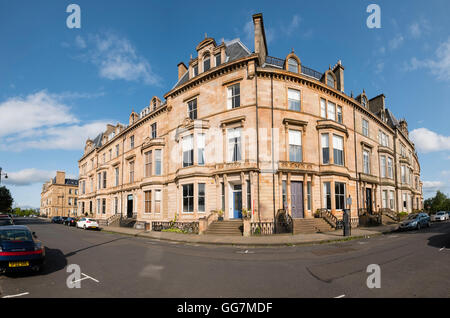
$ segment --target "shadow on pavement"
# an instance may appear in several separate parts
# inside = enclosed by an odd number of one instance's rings
[[[109,241],[93,245],[80,249],[70,252],[64,255],[64,257],[68,258],[80,252],[93,248],[104,245],[117,241],[122,240],[127,238],[122,237],[120,238],[114,239]]]

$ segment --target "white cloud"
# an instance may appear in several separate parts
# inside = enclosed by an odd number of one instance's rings
[[[443,187],[444,185],[444,183],[440,181],[423,181],[423,189],[427,191],[436,190]]]
[[[19,132],[31,130],[35,128],[53,125],[65,124],[77,122],[77,120],[70,112],[69,107],[61,103],[59,99],[54,95],[48,94],[45,90],[25,97],[14,97],[0,103],[0,137]]]
[[[380,62],[376,63],[375,68],[375,73],[377,74],[381,74],[383,72],[385,64],[383,61],[378,61]]]
[[[160,77],[154,74],[149,63],[145,58],[138,54],[136,49],[131,42],[112,33],[100,34],[90,35],[86,40],[80,36],[76,36],[75,43],[76,47],[86,52],[81,56],[82,60],[94,64],[98,69],[100,77],[112,80],[122,80],[138,82],[142,82],[148,85],[156,85],[161,81]]]
[[[3,180],[5,184],[20,186],[25,186],[30,185],[34,183],[42,183],[47,181],[54,177],[56,173],[55,171],[40,170],[33,168],[28,169],[24,169],[17,172],[8,172],[8,178]]]
[[[440,135],[426,128],[418,128],[410,132],[410,139],[414,142],[416,147],[419,151],[424,153],[433,152],[439,151],[450,150],[450,136],[446,136]]]
[[[290,35],[297,29],[301,21],[301,19],[298,15],[294,15],[292,18],[291,22],[287,25],[287,27],[282,26],[282,30],[285,34],[289,36]]]
[[[418,21],[416,21],[409,26],[409,31],[412,37],[415,38],[419,38],[423,35],[427,34],[431,31],[431,27],[429,21],[423,18],[422,18]]]
[[[409,71],[413,71],[422,68],[427,69],[440,80],[445,80],[450,81],[450,36],[446,42],[441,43],[438,47],[435,53],[435,58],[429,59],[420,60],[414,57],[410,61],[409,63],[405,64],[405,70]]]
[[[70,107],[63,103],[63,99],[68,98],[89,98],[92,94],[87,94],[68,92],[60,94],[50,94],[44,90],[37,93],[29,95],[25,97],[13,97],[1,103],[0,104],[0,136],[3,140],[0,144],[0,150],[15,151],[21,151],[25,149],[59,149],[70,150],[83,149],[86,138],[92,138],[105,129],[107,121],[100,121],[85,123],[81,123],[79,119],[71,112]]]
[[[404,41],[404,37],[400,34],[399,34],[394,37],[394,38],[389,41],[389,47],[393,50],[397,49],[402,45]]]

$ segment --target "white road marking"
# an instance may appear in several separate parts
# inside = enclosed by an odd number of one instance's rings
[[[98,283],[99,283],[99,281],[83,273],[80,273],[85,276],[85,277],[78,280],[73,281],[72,283],[75,283],[86,279],[90,279]]]
[[[345,294],[342,295],[334,297],[335,298],[341,298],[345,297]]]
[[[247,250],[243,251],[237,251],[237,253],[244,254],[253,254],[254,252]]]
[[[444,247],[443,247],[438,251],[441,251],[445,249],[445,245]]]
[[[1,297],[3,298],[9,298],[18,297],[26,295],[30,294],[28,293],[30,292],[26,292],[24,293],[13,295],[9,295]]]

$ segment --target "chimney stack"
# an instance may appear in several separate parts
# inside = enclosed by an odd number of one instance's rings
[[[337,81],[337,89],[342,92],[344,92],[344,68],[342,65],[341,60],[339,60],[333,69],[333,73],[335,74]]]
[[[178,65],[178,80],[186,73],[187,69],[186,65],[182,62],[181,61]]]
[[[255,53],[257,53],[259,57],[259,65],[261,65],[265,63],[266,58],[268,54],[267,45],[264,27],[262,13],[259,13],[252,16],[254,25],[254,35],[255,49]]]

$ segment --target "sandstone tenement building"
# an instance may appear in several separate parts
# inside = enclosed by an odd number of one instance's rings
[[[188,64],[178,63],[178,81],[162,100],[155,96],[140,113],[131,112],[128,125],[108,125],[105,131],[93,140],[87,140],[83,156],[79,160],[79,192],[78,213],[106,220],[115,214],[144,223],[155,221],[194,221],[207,216],[213,211],[223,210],[225,220],[240,218],[243,207],[251,211],[252,220],[272,222],[278,209],[286,209],[293,219],[312,218],[317,210],[325,210],[340,219],[344,208],[350,208],[353,220],[363,213],[371,214],[384,210],[411,212],[422,207],[423,196],[419,160],[413,144],[409,139],[406,119],[398,120],[387,106],[384,94],[369,99],[364,91],[355,98],[344,92],[344,67],[340,61],[322,73],[306,67],[294,50],[281,57],[269,56],[262,14],[253,15],[254,30],[254,53],[238,40],[219,43],[207,36],[196,46],[197,56],[191,58]],[[345,206],[350,195],[352,206]]]
[[[42,186],[40,210],[40,213],[48,217],[59,216],[73,216],[77,215],[78,181],[77,179],[71,179],[65,178],[65,172],[61,171],[57,171],[56,176],[47,182]]]

